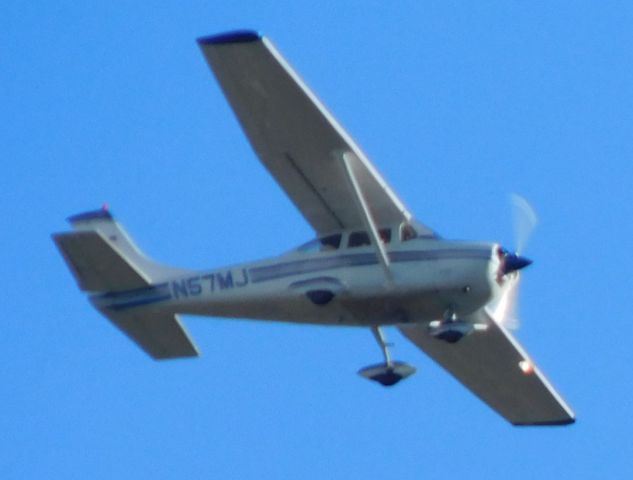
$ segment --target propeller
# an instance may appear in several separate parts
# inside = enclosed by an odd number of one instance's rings
[[[515,253],[504,252],[503,267],[503,280],[505,284],[502,292],[493,310],[493,318],[500,324],[509,329],[515,330],[519,328],[520,324],[518,317],[518,295],[521,273],[521,269],[532,263],[532,261],[520,255],[538,222],[537,215],[526,199],[516,194],[511,194],[516,249]]]
[[[538,219],[535,211],[526,199],[517,194],[512,194],[510,196],[513,209],[513,219],[515,236],[516,254],[520,255],[523,251],[527,242],[538,222]]]

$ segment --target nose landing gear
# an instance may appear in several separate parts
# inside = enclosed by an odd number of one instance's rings
[[[445,312],[442,320],[436,320],[429,323],[429,334],[438,339],[446,342],[452,344],[456,343],[464,337],[475,331],[484,330],[488,327],[484,324],[473,323],[459,319],[453,308],[449,307]]]

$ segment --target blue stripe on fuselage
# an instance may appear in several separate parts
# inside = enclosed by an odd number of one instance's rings
[[[340,268],[373,265],[379,264],[375,252],[358,253],[326,256],[315,258],[295,260],[250,268],[248,272],[249,278],[252,283],[258,283],[308,273],[315,273]],[[96,295],[92,298],[114,301],[105,307],[115,310],[123,310],[168,300],[173,297],[167,282],[157,285],[130,290]],[[421,261],[433,261],[441,259],[490,259],[490,249],[471,249],[462,249],[420,250],[408,251],[395,251],[388,253],[390,261],[395,263]]]
[[[249,277],[253,283],[257,283],[307,273],[313,273],[336,268],[372,265],[378,264],[376,254],[372,252],[338,255],[334,256],[292,261],[259,267],[254,267],[249,270]],[[390,261],[396,263],[416,261],[430,261],[442,259],[490,259],[490,249],[443,249],[441,250],[397,251],[388,253]]]
[[[123,291],[114,291],[95,295],[91,298],[98,301],[102,300],[111,301],[105,308],[116,310],[121,310],[142,305],[146,305],[157,302],[167,300],[171,298],[171,294],[168,283],[166,282],[160,284]]]
[[[140,296],[152,293],[157,293],[166,290],[168,291],[168,283],[167,282],[163,283],[129,290],[119,291],[113,291],[102,294],[96,295],[95,294],[94,298],[105,299],[119,299],[137,296]]]
[[[145,298],[140,298],[123,303],[119,303],[110,305],[107,308],[114,310],[123,310],[134,307],[156,303],[161,301],[168,300],[172,298],[172,294],[167,294],[161,296]]]

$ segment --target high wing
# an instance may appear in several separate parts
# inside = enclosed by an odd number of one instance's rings
[[[275,178],[317,233],[325,233],[345,229],[364,228],[365,224],[344,169],[342,156],[348,154],[355,158],[353,173],[377,225],[391,225],[411,220],[411,214],[353,141],[268,40],[253,32],[245,31],[200,38],[198,42],[252,146],[261,161]],[[430,230],[418,233],[430,234]]]
[[[432,337],[428,332],[426,325],[409,325],[400,327],[401,332],[410,340],[449,372],[482,400],[514,425],[562,425],[574,422],[574,413],[530,359],[527,354],[509,332],[499,325],[482,309],[465,320],[487,325],[487,329],[468,335],[455,344],[450,344]]]

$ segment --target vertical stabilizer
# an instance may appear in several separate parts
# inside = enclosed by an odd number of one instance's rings
[[[185,270],[168,267],[159,264],[148,257],[139,249],[125,230],[113,217],[109,210],[104,208],[99,210],[91,211],[71,216],[68,220],[76,232],[96,232],[127,262],[135,269],[150,283],[155,283],[175,275],[187,273]]]

